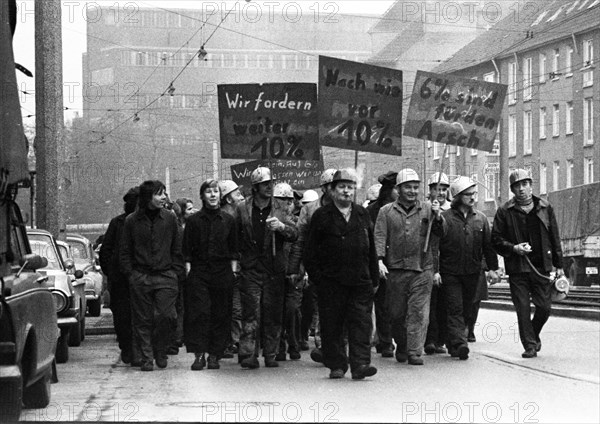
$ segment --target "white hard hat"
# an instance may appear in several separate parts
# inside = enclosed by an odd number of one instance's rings
[[[357,184],[358,178],[356,171],[352,168],[347,168],[345,169],[337,170],[334,175],[333,178],[332,182],[339,181],[349,181]]]
[[[464,176],[459,176],[451,183],[450,188],[451,194],[453,198],[467,189],[476,185],[476,183],[468,177]]]
[[[435,172],[437,173],[432,174],[428,180],[428,186],[434,185],[438,184],[438,180],[440,185],[444,184],[442,185],[450,186],[450,183],[448,177],[445,173],[441,173],[441,177],[439,172]]]
[[[251,175],[251,181],[252,185],[273,180],[272,179],[271,172],[269,168],[263,167],[259,167],[253,171]]]
[[[567,296],[569,292],[570,285],[568,280],[564,275],[554,281],[551,291],[552,301],[559,301],[564,300]]]
[[[406,168],[401,170],[398,174],[396,181],[396,185],[399,185],[403,183],[410,182],[419,182],[421,181],[417,172],[412,169],[408,168]]]
[[[317,192],[309,189],[305,191],[301,200],[302,203],[308,203],[319,199],[319,196]]]
[[[370,201],[374,201],[378,199],[380,191],[382,184],[375,184],[370,187],[367,191],[367,200]]]
[[[289,184],[281,182],[277,183],[273,189],[273,197],[282,198],[286,198],[293,199],[294,195],[292,187]]]
[[[221,197],[223,198],[234,191],[240,187],[233,181],[231,180],[221,180],[223,181],[219,181],[219,186],[221,193]]]
[[[322,174],[320,180],[320,186],[326,185],[331,183],[333,179],[334,174],[336,173],[337,169],[332,168],[325,170]]]

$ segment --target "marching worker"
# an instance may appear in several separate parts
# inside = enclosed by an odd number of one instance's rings
[[[450,187],[452,198],[451,208],[443,213],[443,234],[439,239],[439,271],[441,275],[442,289],[447,311],[447,327],[448,335],[446,344],[451,355],[462,360],[468,359],[469,351],[465,329],[466,323],[470,322],[473,300],[477,289],[482,268],[482,261],[484,257],[489,270],[489,274],[494,282],[498,282],[498,262],[496,254],[491,245],[491,236],[489,224],[486,215],[475,209],[476,195],[476,183],[467,177],[460,176],[451,183]]]
[[[241,304],[239,286],[239,274],[235,274],[235,278],[233,288],[233,294],[231,306],[231,336],[229,345],[223,356],[225,358],[233,358],[234,354],[238,354],[240,336],[242,327],[241,320]],[[221,195],[221,199],[220,203],[222,212],[228,213],[235,218],[237,213],[237,206],[244,198],[240,191],[240,187],[232,180],[220,180],[219,185]]]
[[[297,228],[288,216],[275,209],[272,202],[273,182],[270,169],[263,167],[259,167],[251,173],[252,195],[239,204],[236,218],[239,232],[241,275],[240,289],[242,309],[242,333],[240,339],[239,358],[242,368],[256,369],[260,366],[257,358],[261,347],[266,367],[277,367],[276,357],[281,333],[286,269],[286,258],[283,248],[284,242],[294,242],[297,237]]]
[[[446,319],[446,307],[441,286],[441,277],[439,273],[439,250],[437,244],[439,239],[435,238],[431,241],[434,243],[432,252],[434,256],[434,273],[430,304],[429,322],[424,349],[427,355],[446,353],[446,349],[443,347],[447,340]],[[448,191],[450,184],[448,177],[445,173],[436,172],[428,179],[429,195],[429,201],[437,199],[440,204],[440,209],[442,212],[450,209],[450,203],[448,200]]]
[[[185,271],[181,250],[181,234],[175,214],[164,208],[167,197],[164,184],[156,180],[149,180],[140,185],[138,209],[126,218],[123,231],[123,241],[119,255],[122,271],[129,277],[134,341],[138,346],[141,353],[141,371],[152,371],[154,359],[159,368],[165,368],[168,363],[166,351],[170,342],[170,334],[176,319],[175,305],[178,294],[178,279]]]
[[[234,273],[238,273],[238,260],[237,231],[234,218],[220,209],[220,191],[218,181],[209,178],[200,186],[200,197],[204,207],[188,219],[183,238],[183,251],[186,267],[190,269],[185,288],[184,338],[187,351],[195,353],[195,360],[191,367],[192,370],[202,370],[206,365],[208,369],[220,369],[219,360],[223,355],[231,337],[231,305],[233,293]],[[208,364],[204,354],[208,352]]]
[[[433,278],[433,256],[432,251],[435,244],[430,240],[425,252],[426,236],[431,219],[441,220],[439,202],[435,198],[431,203],[418,201],[420,182],[420,178],[414,169],[406,168],[399,172],[396,180],[399,196],[396,202],[383,206],[378,215],[375,228],[375,238],[379,260],[379,271],[381,278],[386,278],[386,298],[391,325],[391,332],[396,345],[395,357],[398,362],[407,362],[412,365],[423,365],[422,353],[428,324],[430,296]],[[434,225],[432,238],[441,233]]]
[[[370,205],[372,204],[378,199],[380,190],[382,186],[383,185],[379,183],[373,185],[368,188],[367,192],[367,196],[365,202],[361,205],[366,208]]]
[[[288,278],[296,280],[302,276],[302,272],[301,265],[306,239],[312,216],[317,209],[332,202],[330,193],[333,177],[337,170],[331,168],[324,171],[320,178],[321,196],[307,202],[301,210],[297,224],[298,232],[298,239],[292,246],[290,252],[287,272]],[[316,362],[322,363],[323,359],[321,350],[319,318],[317,303],[317,293],[309,273],[308,284],[303,295],[301,337],[301,345],[306,342],[306,349],[302,350],[308,350],[307,336],[311,326],[315,331],[314,342],[315,340],[315,347],[311,352],[311,359]],[[305,194],[308,200],[313,194],[308,190]]]
[[[551,312],[551,285],[547,278],[554,267],[558,278],[564,276],[562,265],[562,252],[556,218],[552,206],[545,200],[533,195],[532,178],[525,169],[516,169],[509,174],[510,187],[514,197],[497,210],[492,230],[492,242],[496,251],[505,258],[506,271],[508,275],[512,300],[517,314],[520,339],[525,350],[522,354],[522,358],[534,358],[541,349],[540,333]],[[531,315],[530,301],[535,305],[535,312],[532,319]]]
[[[394,353],[389,316],[386,303],[386,280],[380,277],[379,287],[375,294],[374,303],[376,335],[377,340],[376,347],[376,351],[384,357],[393,357]],[[397,200],[398,196],[395,186],[398,173],[390,171],[385,174],[378,177],[380,189],[377,196],[376,200],[367,207],[374,228],[380,209],[384,206]]]
[[[112,219],[105,234],[100,250],[99,259],[102,270],[108,279],[108,288],[111,299],[110,307],[113,315],[113,323],[121,354],[122,363],[140,366],[140,354],[132,340],[131,302],[128,277],[121,271],[119,260],[119,248],[122,244],[122,237],[125,220],[128,215],[134,212],[138,201],[139,187],[133,187],[124,196],[124,213]]]
[[[310,277],[317,288],[322,344],[323,364],[331,370],[329,377],[334,379],[342,378],[350,366],[352,378],[357,380],[376,375],[377,369],[371,365],[371,350],[370,341],[372,326],[371,312],[373,305],[374,288],[378,285],[379,280],[373,234],[369,214],[363,207],[354,203],[357,180],[356,172],[351,168],[336,171],[331,184],[331,193],[333,202],[316,210],[312,216],[304,254],[304,263]],[[348,330],[349,357],[347,356],[344,340],[344,326]]]

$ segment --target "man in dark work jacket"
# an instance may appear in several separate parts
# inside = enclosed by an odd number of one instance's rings
[[[167,366],[166,350],[170,342],[170,332],[176,319],[175,303],[178,295],[178,279],[185,272],[181,248],[181,234],[175,214],[163,208],[166,200],[165,185],[159,181],[146,181],[140,185],[138,210],[126,218],[123,233],[123,242],[120,253],[120,262],[122,270],[129,278],[131,298],[134,341],[140,348],[142,360],[141,371],[152,371],[154,358],[161,369]]]
[[[342,378],[347,370],[349,363],[353,379],[362,379],[376,374],[377,369],[370,365],[371,357],[370,337],[372,329],[371,313],[373,305],[374,289],[379,281],[377,262],[372,226],[368,212],[362,207],[354,203],[357,178],[353,169],[336,171],[332,183],[332,191],[333,203],[323,206],[315,211],[311,221],[304,256],[304,262],[307,271],[317,288],[324,365],[330,369],[330,378]],[[346,355],[343,337],[344,324],[348,331],[349,359]]]

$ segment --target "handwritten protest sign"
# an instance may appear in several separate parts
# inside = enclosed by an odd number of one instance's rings
[[[493,149],[497,131],[507,89],[506,85],[426,72],[418,71],[416,77],[404,131],[405,136],[491,152]]]
[[[402,71],[323,56],[319,56],[319,131],[321,145],[361,151],[397,155],[402,155],[401,137],[402,133]]]
[[[320,177],[323,171],[323,161],[281,160],[255,160],[248,162],[242,163],[231,166],[232,179],[239,185],[247,187],[251,186],[250,177],[253,170],[260,166],[264,166],[270,168],[274,179],[278,182],[285,182],[291,185],[295,189],[303,190],[318,187],[320,184]]]
[[[274,84],[231,84],[218,86],[219,123],[220,127],[221,158],[319,160],[316,84],[303,83],[278,83]]]

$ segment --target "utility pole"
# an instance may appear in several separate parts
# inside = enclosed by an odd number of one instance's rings
[[[50,232],[59,239],[65,239],[65,220],[63,196],[60,189],[62,182],[62,174],[60,170],[63,157],[63,135],[64,119],[63,114],[61,14],[61,0],[35,0],[35,46],[36,134],[37,198],[37,226]]]

